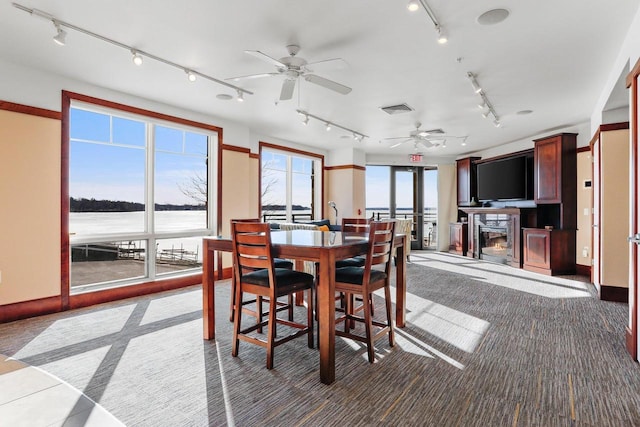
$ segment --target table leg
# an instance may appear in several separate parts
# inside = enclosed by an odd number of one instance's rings
[[[209,241],[204,238],[203,247],[203,251],[204,255],[203,260],[202,290],[203,298],[203,338],[206,340],[215,340],[215,300],[214,277],[214,261],[215,251],[209,247]]]
[[[320,361],[320,374],[321,382],[325,384],[332,384],[335,380],[335,254],[329,250],[322,250],[320,254],[319,269],[319,276],[317,292],[318,296],[317,300],[319,345]]]
[[[298,306],[303,306],[304,304],[304,292],[297,292],[295,295],[295,305]],[[295,260],[295,270],[298,271],[304,271],[304,261],[302,260]]]
[[[406,257],[404,244],[402,244],[397,246],[396,275],[396,327],[402,328],[405,327],[406,284]]]

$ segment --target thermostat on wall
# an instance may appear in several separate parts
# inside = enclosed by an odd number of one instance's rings
[[[592,181],[590,180],[585,180],[584,183],[584,188],[591,188],[592,186]]]

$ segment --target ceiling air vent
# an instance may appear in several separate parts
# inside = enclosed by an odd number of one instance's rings
[[[389,106],[383,107],[380,109],[388,114],[392,115],[409,112],[414,110],[411,107],[406,104],[400,104],[396,105]]]

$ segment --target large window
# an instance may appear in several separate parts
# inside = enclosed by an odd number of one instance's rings
[[[286,150],[262,146],[261,151],[261,195],[262,215],[264,220],[270,222],[283,222],[302,221],[316,219],[321,216],[321,180],[318,171],[322,171],[322,158],[298,153],[287,152]]]
[[[69,188],[70,202],[69,225],[71,254],[70,284],[72,293],[98,289],[198,271],[202,264],[202,236],[213,234],[215,209],[211,206],[215,165],[214,153],[217,142],[217,133],[83,103],[72,103],[69,116]]]

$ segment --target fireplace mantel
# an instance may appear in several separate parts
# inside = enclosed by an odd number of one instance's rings
[[[468,247],[467,256],[480,259],[482,257],[480,245],[480,231],[481,227],[489,227],[497,225],[507,230],[509,247],[506,259],[507,264],[518,268],[522,268],[522,227],[528,227],[535,226],[536,222],[536,208],[502,207],[459,207],[461,211],[467,214],[468,230]]]

